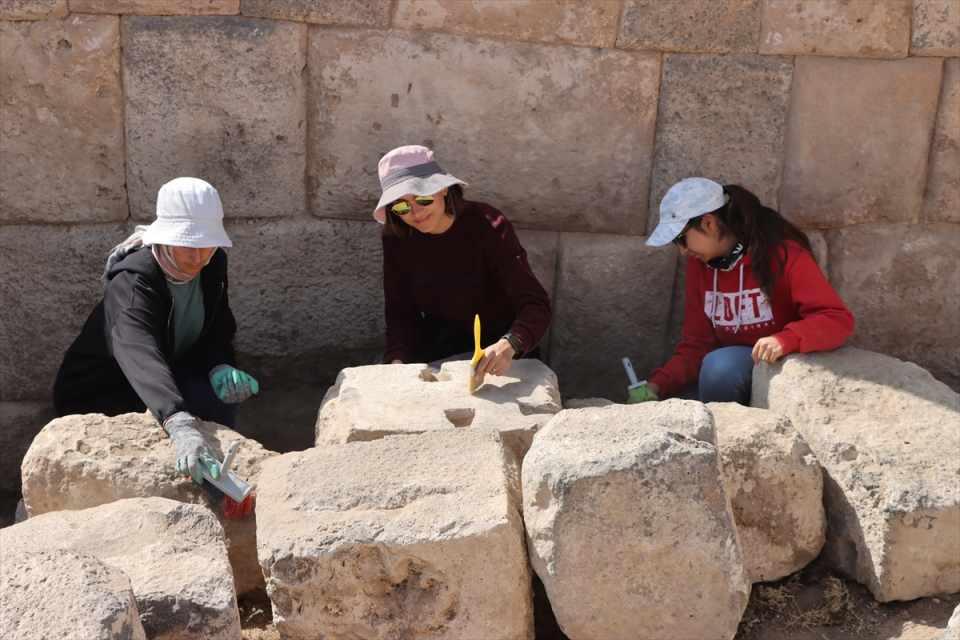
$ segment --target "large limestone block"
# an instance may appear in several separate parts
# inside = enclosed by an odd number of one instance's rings
[[[335,384],[328,389],[318,415],[316,430],[317,444],[336,444],[362,440],[373,440],[388,436],[438,431],[491,429],[499,432],[518,459],[522,459],[535,435],[561,407],[556,375],[538,359],[515,360],[506,376],[489,376],[473,395],[468,390],[470,364],[467,360],[444,362],[438,372],[424,364],[374,365],[347,368],[340,372]]]
[[[54,417],[54,411],[49,402],[0,402],[0,451],[4,452],[0,467],[0,492],[20,493],[21,488],[20,464],[35,435]]]
[[[760,52],[764,54],[799,55],[813,55],[870,58],[902,58],[907,56],[910,43],[912,0],[855,0],[799,2],[795,0],[764,0]]]
[[[560,232],[517,229],[517,235],[527,254],[528,261],[533,272],[546,291],[551,300],[554,301],[560,236]],[[548,328],[539,345],[541,352],[541,359],[549,361],[550,328]]]
[[[380,193],[375,171],[380,155],[398,144],[423,143],[433,147],[444,168],[470,183],[466,196],[498,206],[518,226],[560,230],[600,230],[642,234],[646,221],[646,206],[660,73],[658,54],[503,42],[429,33],[340,30],[312,28],[308,69],[317,100],[310,112],[309,181],[311,212],[319,217],[368,219]]]
[[[634,49],[650,49],[677,52],[727,53],[755,53],[757,49],[759,12],[761,0],[671,0],[667,2],[660,0],[625,0],[617,46]]]
[[[547,3],[537,0],[500,0],[496,2],[470,3],[459,0],[435,0],[429,3],[418,0],[399,0],[393,26],[404,29],[423,29],[527,41],[555,42],[598,47],[613,47],[617,37],[617,24],[620,18],[621,4],[620,0],[555,0]]]
[[[551,365],[558,375],[562,392],[569,397],[596,396],[622,400],[626,397],[627,382],[621,363],[622,357],[629,356],[640,378],[660,364],[666,338],[677,253],[669,249],[646,247],[644,237],[634,237],[580,233],[562,234],[551,344]]]
[[[283,637],[292,640],[323,638],[339,640],[414,638],[508,640],[533,640],[530,576],[524,546],[516,459],[493,430],[472,429],[405,436],[320,448],[278,456],[265,464],[259,491],[258,551],[273,606],[273,619]]]
[[[960,225],[939,223],[928,225],[867,225],[831,232],[828,236],[830,251],[830,280],[856,318],[857,325],[852,344],[916,362],[956,390],[960,390],[960,349],[956,348],[957,322],[960,314]]]
[[[681,179],[692,176],[706,176],[724,183],[739,184],[751,190],[767,205],[776,208],[782,172],[782,158],[793,66],[790,58],[749,55],[713,56],[678,54],[665,57],[656,140],[656,149],[648,229],[652,230],[659,219],[659,203],[669,187]]]
[[[781,205],[782,212],[804,228],[830,228],[883,221],[918,222],[941,79],[941,60],[926,58],[886,61],[799,57],[796,61],[786,140],[786,152]]]
[[[92,555],[129,576],[144,628],[151,640],[237,640],[241,631],[233,579],[224,542],[223,529],[207,508],[162,498],[124,499],[88,509],[43,514],[11,527],[0,529],[0,544],[6,554],[57,549]]]
[[[40,20],[65,16],[68,12],[67,0],[0,0],[0,20]]]
[[[0,225],[0,330],[0,401],[17,400],[43,400],[49,402],[56,373],[66,350],[78,334],[88,315],[102,295],[101,276],[108,251],[126,236],[128,230],[123,224],[72,226],[34,225]]]
[[[0,636],[14,640],[146,640],[145,634],[128,577],[120,570],[109,566],[92,556],[70,552],[45,550],[25,553],[0,547],[0,559],[3,569],[0,573]]]
[[[325,25],[334,24],[385,28],[389,26],[392,4],[380,0],[243,0],[242,11],[244,15],[285,20],[300,21]]]
[[[910,51],[911,55],[928,56],[960,56],[960,4],[954,0],[913,0],[912,37]]]
[[[72,11],[80,13],[97,13],[151,15],[237,15],[240,11],[240,0],[70,0],[70,6]]]
[[[177,176],[192,175],[204,178],[219,190],[227,217],[270,217],[296,215],[304,210],[305,86],[303,72],[306,47],[306,25],[296,23],[233,17],[134,17],[123,17],[123,73],[126,102],[127,180],[133,217],[142,220],[154,219],[156,192],[162,184]]]
[[[940,640],[960,640],[960,605],[954,611]]]
[[[523,511],[531,563],[543,582],[558,622],[568,637],[587,640],[616,640],[694,638],[705,640],[733,638],[750,594],[750,581],[744,569],[734,521],[722,481],[713,420],[703,404],[690,401],[670,400],[664,402],[564,410],[539,433],[525,459],[522,472]]]
[[[0,222],[48,222],[57,223],[126,220],[128,212],[124,170],[123,123],[123,101],[120,80],[119,20],[115,17],[78,15],[59,20],[32,22],[0,22],[0,200]]]
[[[825,472],[825,502],[829,524],[824,554],[829,564],[867,586],[878,601],[885,602],[960,591],[960,487],[957,483],[960,467],[960,396],[916,365],[881,354],[848,347],[833,352],[790,356],[776,365],[762,364],[754,369],[752,405],[767,408],[789,417],[813,450]]]
[[[742,549],[745,568],[752,582],[773,581],[798,571],[818,555],[825,541],[826,519],[823,503],[823,481],[821,468],[809,447],[787,418],[764,409],[745,407],[735,403],[711,403],[707,406],[714,417],[726,493],[730,499]]]
[[[175,456],[173,444],[148,413],[108,417],[98,414],[68,416],[56,419],[47,425],[35,439],[23,462],[23,493],[25,506],[30,517],[54,511],[85,509],[125,498],[160,497],[207,506],[218,516],[224,529],[237,592],[241,594],[263,587],[263,578],[256,560],[256,516],[240,520],[223,518],[220,500],[174,471]],[[263,460],[274,454],[231,430],[215,423],[202,423],[201,429],[210,448],[221,460],[227,448],[235,441],[241,441],[233,471],[243,479],[255,485]]]
[[[930,156],[930,164],[924,201],[924,220],[960,223],[960,59],[953,58],[944,61],[944,74],[939,107]],[[960,19],[960,9],[958,9],[958,19]]]

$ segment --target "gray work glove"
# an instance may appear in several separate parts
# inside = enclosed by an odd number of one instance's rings
[[[198,428],[199,420],[189,413],[182,411],[172,415],[163,423],[163,427],[174,444],[176,453],[176,469],[178,473],[190,476],[196,484],[203,484],[202,468],[206,469],[210,476],[216,479],[220,476],[220,464],[207,447]]]

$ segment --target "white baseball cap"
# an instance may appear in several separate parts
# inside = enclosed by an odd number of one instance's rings
[[[660,203],[660,221],[645,243],[649,246],[663,246],[673,241],[683,230],[689,220],[722,208],[729,198],[724,192],[722,185],[712,180],[701,177],[690,177],[682,180],[671,186]]]
[[[190,177],[179,177],[163,185],[157,194],[156,219],[145,231],[142,240],[144,245],[165,245],[198,248],[223,247],[232,247],[232,243],[223,226],[223,207],[217,190],[204,180]]]

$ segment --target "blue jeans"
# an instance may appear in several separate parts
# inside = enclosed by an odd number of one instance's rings
[[[750,401],[753,363],[751,346],[730,346],[714,350],[705,356],[701,366],[698,388],[698,399],[702,402],[735,402],[748,406]]]

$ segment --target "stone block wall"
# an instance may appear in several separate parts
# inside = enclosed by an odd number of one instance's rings
[[[642,242],[656,221],[658,200],[673,181],[694,174],[742,184],[817,236],[826,272],[859,318],[854,344],[914,360],[954,387],[960,387],[960,364],[955,342],[960,273],[960,9],[958,0],[671,0],[341,0],[0,0],[0,402],[46,402],[60,357],[97,298],[104,255],[137,222],[151,220],[158,186],[177,175],[203,176],[221,191],[235,248],[230,251],[233,307],[240,322],[238,351],[267,383],[285,376],[322,387],[340,367],[374,360],[383,344],[379,228],[369,216],[378,194],[376,160],[399,143],[427,143],[451,172],[469,181],[468,196],[497,205],[516,223],[556,308],[548,351],[565,395],[625,393],[619,357],[632,356],[642,377],[669,352],[682,316],[682,277],[671,248],[651,252]]]

